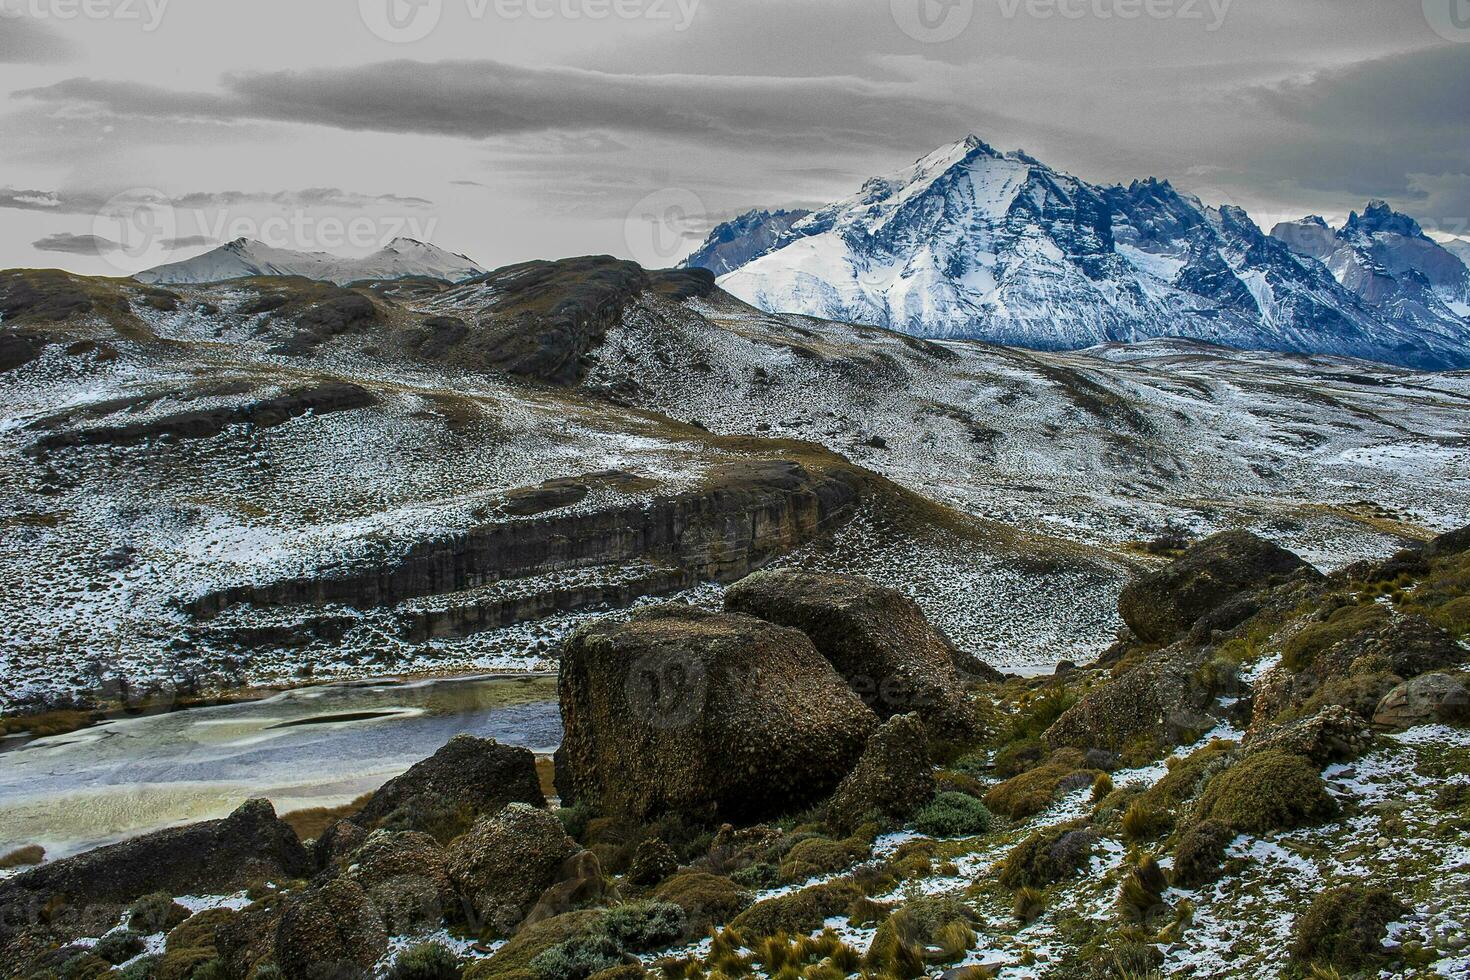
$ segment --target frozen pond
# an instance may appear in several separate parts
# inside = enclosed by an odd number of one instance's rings
[[[264,700],[119,720],[72,734],[36,740],[0,755],[0,855],[24,844],[41,844],[51,859],[166,826],[224,816],[249,797],[267,797],[279,812],[347,803],[434,752],[456,734],[467,733],[550,753],[561,741],[554,677],[522,676],[403,682],[370,682],[297,689]]]

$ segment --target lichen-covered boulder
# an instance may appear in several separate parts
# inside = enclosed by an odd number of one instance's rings
[[[382,918],[365,890],[350,878],[339,877],[291,899],[284,910],[276,931],[274,960],[286,980],[347,980],[371,976],[373,967],[387,950],[388,935]]]
[[[435,753],[381,787],[353,820],[370,829],[390,819],[395,829],[430,831],[432,824],[455,818],[471,821],[477,816],[497,813],[508,803],[517,802],[545,808],[546,802],[536,770],[534,754],[529,749],[504,745],[492,740],[459,734]]]
[[[905,594],[862,577],[787,570],[769,570],[755,573],[735,584],[726,594],[725,608],[802,631],[881,719],[916,711],[934,736],[963,740],[975,733],[975,719],[956,665],[957,655],[952,643],[928,622],[918,605]]]
[[[522,803],[511,803],[495,815],[479,819],[469,832],[452,842],[448,850],[446,868],[454,888],[476,920],[475,924],[490,934],[505,935],[518,926],[546,889],[558,882],[564,863],[581,849],[566,834],[560,822],[550,813]]]
[[[625,621],[605,620],[577,630],[564,646],[558,685],[565,736],[558,758],[557,777],[563,796],[604,811],[644,818],[668,812],[725,817],[742,823],[790,811],[826,797],[854,764],[879,721],[802,633],[747,616],[711,613],[672,604],[641,611]]]
[[[406,933],[419,926],[437,924],[454,903],[454,891],[449,879],[444,851],[432,837],[418,832],[379,832],[374,833],[351,857],[347,875],[364,889],[383,917],[386,926],[395,934]]]
[[[1470,724],[1470,684],[1465,675],[1438,672],[1423,675],[1401,683],[1382,698],[1372,719],[1374,726],[1387,732],[1401,732],[1420,725],[1439,723],[1458,725]]]
[[[828,807],[827,819],[835,827],[849,834],[873,815],[889,822],[902,822],[934,795],[935,783],[925,729],[916,714],[891,717],[870,739],[858,763],[838,787]]]
[[[1295,575],[1321,577],[1307,562],[1290,552],[1247,531],[1231,531],[1209,537],[1188,549],[1183,556],[1168,566],[1130,582],[1121,593],[1118,610],[1133,632],[1144,642],[1169,643],[1184,635],[1195,622],[1249,594],[1263,591]],[[1233,622],[1222,620],[1211,624],[1218,629],[1230,629],[1256,610],[1243,604]]]
[[[1204,712],[1212,701],[1211,693],[1199,679],[1199,670],[1205,659],[1204,650],[1178,645],[1156,653],[1138,665],[1086,693],[1048,728],[1043,739],[1052,748],[1100,749],[1117,752],[1139,737],[1150,737],[1162,745],[1192,740],[1214,723]]]
[[[572,911],[589,907],[598,903],[603,899],[606,888],[602,865],[597,855],[590,850],[581,850],[565,860],[556,876],[557,880],[544,891],[524,920],[523,927]]]
[[[652,888],[672,875],[678,870],[679,864],[677,856],[671,847],[661,839],[653,838],[639,843],[627,876],[629,883],[641,888]]]
[[[367,841],[369,832],[352,820],[340,819],[331,824],[312,842],[311,851],[312,857],[319,868],[325,868],[347,858]]]
[[[1357,758],[1372,746],[1373,736],[1362,718],[1352,711],[1340,705],[1328,705],[1312,716],[1282,725],[1269,727],[1247,740],[1244,754],[1249,755],[1264,751],[1281,750],[1305,757],[1320,767]]]

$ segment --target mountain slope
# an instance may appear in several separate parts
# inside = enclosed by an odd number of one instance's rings
[[[1470,328],[1463,321],[1395,322],[1339,283],[1320,263],[1302,258],[1264,233],[1237,207],[1209,208],[1163,181],[1140,181],[1126,187],[1098,187],[1052,169],[1022,152],[1000,153],[973,136],[936,151],[902,172],[869,181],[857,194],[795,221],[783,232],[754,215],[726,225],[688,261],[719,273],[738,257],[752,257],[720,278],[721,287],[761,308],[894,328],[916,336],[972,338],[1045,350],[1063,350],[1156,337],[1188,337],[1240,348],[1353,356],[1430,369],[1470,365]],[[745,239],[728,240],[741,226],[751,229]]]
[[[379,251],[362,258],[344,258],[323,252],[310,253],[272,247],[260,242],[241,238],[191,259],[152,268],[133,277],[147,284],[199,284],[262,276],[297,276],[344,285],[356,281],[425,277],[457,282],[482,274],[486,271],[466,257],[429,244],[406,238],[395,239]]]

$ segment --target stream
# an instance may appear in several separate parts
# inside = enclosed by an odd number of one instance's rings
[[[345,805],[433,753],[456,734],[467,733],[547,753],[559,745],[562,734],[554,676],[498,676],[446,680],[361,682],[296,689],[261,700],[118,720],[70,734],[39,739],[0,754],[0,856],[21,845],[40,844],[50,860],[168,826],[222,817],[251,797],[268,797],[279,812]]]

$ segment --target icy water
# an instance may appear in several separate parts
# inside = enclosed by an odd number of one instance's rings
[[[73,734],[36,740],[0,755],[0,855],[24,844],[42,844],[51,859],[167,826],[224,816],[249,797],[267,797],[279,812],[347,803],[431,754],[456,734],[467,733],[548,753],[561,742],[554,677],[475,678],[413,682],[372,682],[298,689],[258,701],[115,721]]]

